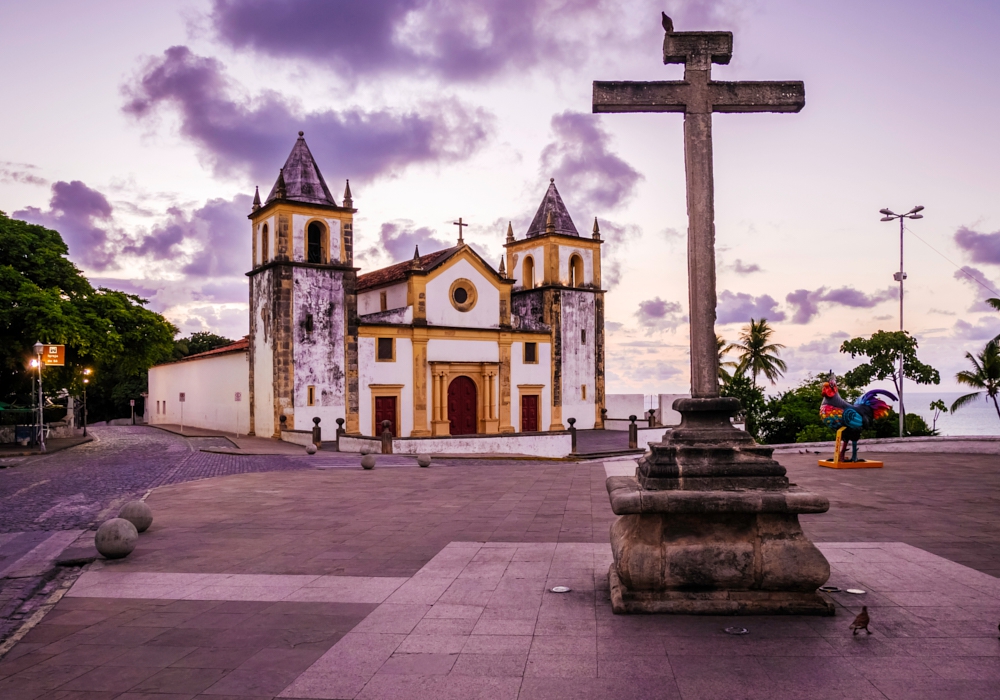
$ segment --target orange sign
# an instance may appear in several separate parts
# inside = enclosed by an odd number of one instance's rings
[[[65,362],[65,345],[44,345],[41,357],[43,366],[64,366]]]

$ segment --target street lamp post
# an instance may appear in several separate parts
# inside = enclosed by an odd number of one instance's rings
[[[44,435],[44,410],[42,380],[42,354],[45,346],[39,341],[33,346],[36,356],[35,363],[38,369],[38,403],[39,409],[38,419],[40,452],[44,453],[46,450]]]
[[[87,437],[87,386],[89,382],[89,376],[92,372],[92,370],[86,367],[83,371],[84,376],[83,381],[83,436]]]
[[[900,289],[899,295],[900,313],[900,331],[904,331],[904,318],[903,313],[904,289],[903,284],[907,276],[903,268],[904,234],[904,219],[920,219],[924,217],[920,213],[925,207],[918,205],[905,214],[896,214],[887,208],[880,210],[883,215],[881,221],[886,222],[898,219],[900,227],[900,270],[893,275],[895,281],[898,281]],[[899,360],[899,434],[900,438],[904,436],[904,420],[905,414],[903,400],[903,355],[901,352]]]

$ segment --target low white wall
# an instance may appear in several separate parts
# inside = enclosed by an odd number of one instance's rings
[[[938,436],[932,437],[892,438],[878,439],[863,439],[859,441],[859,453],[864,451],[880,453],[953,453],[976,454],[1000,454],[1000,436]],[[776,454],[791,453],[833,452],[835,442],[824,442],[796,443],[772,445]]]
[[[244,351],[157,366],[149,369],[148,390],[149,419],[151,424],[182,424],[182,412],[179,393],[186,393],[183,408],[183,425],[245,435],[249,428],[249,377],[248,354]],[[236,392],[241,393],[241,401],[235,401]]]
[[[657,427],[655,428],[642,428],[638,429],[637,442],[638,447],[645,449],[648,443],[652,442],[661,443],[665,434],[668,430],[663,427]]]
[[[606,419],[605,424],[605,430],[623,431],[627,431],[631,422],[626,419]],[[645,415],[641,417],[637,417],[636,424],[640,429],[648,428],[648,419]],[[661,426],[660,430],[664,430]]]
[[[416,455],[421,454],[491,454],[524,455],[559,458],[571,455],[571,436],[567,431],[557,433],[537,434],[474,435],[464,436],[421,438],[393,438],[393,453],[398,454]],[[376,452],[381,451],[381,441],[371,438],[344,436],[339,441],[340,452],[360,452],[362,445],[368,445]]]
[[[281,434],[281,440],[290,443],[305,446],[312,444],[312,431],[294,430],[284,430]]]
[[[662,425],[671,426],[679,425],[681,421],[681,414],[672,408],[674,400],[681,398],[690,398],[690,394],[659,394],[658,401],[659,408],[658,417]]]

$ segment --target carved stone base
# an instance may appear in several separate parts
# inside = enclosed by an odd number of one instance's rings
[[[835,605],[821,594],[813,592],[757,591],[723,590],[719,591],[687,591],[675,590],[653,591],[630,591],[623,586],[612,563],[609,572],[609,579],[612,607],[614,614],[664,614],[743,615],[766,615],[783,614],[831,616],[835,614]]]

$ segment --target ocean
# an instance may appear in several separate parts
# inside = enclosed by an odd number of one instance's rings
[[[937,427],[941,435],[947,436],[970,435],[981,435],[1000,436],[1000,420],[992,402],[978,397],[973,403],[966,405],[955,414],[943,413],[938,417]],[[952,402],[960,396],[970,392],[938,392],[923,390],[907,391],[908,387],[904,385],[904,396],[907,412],[920,414],[926,421],[928,426],[932,426],[933,412],[928,406],[935,400],[942,399],[949,409]]]

